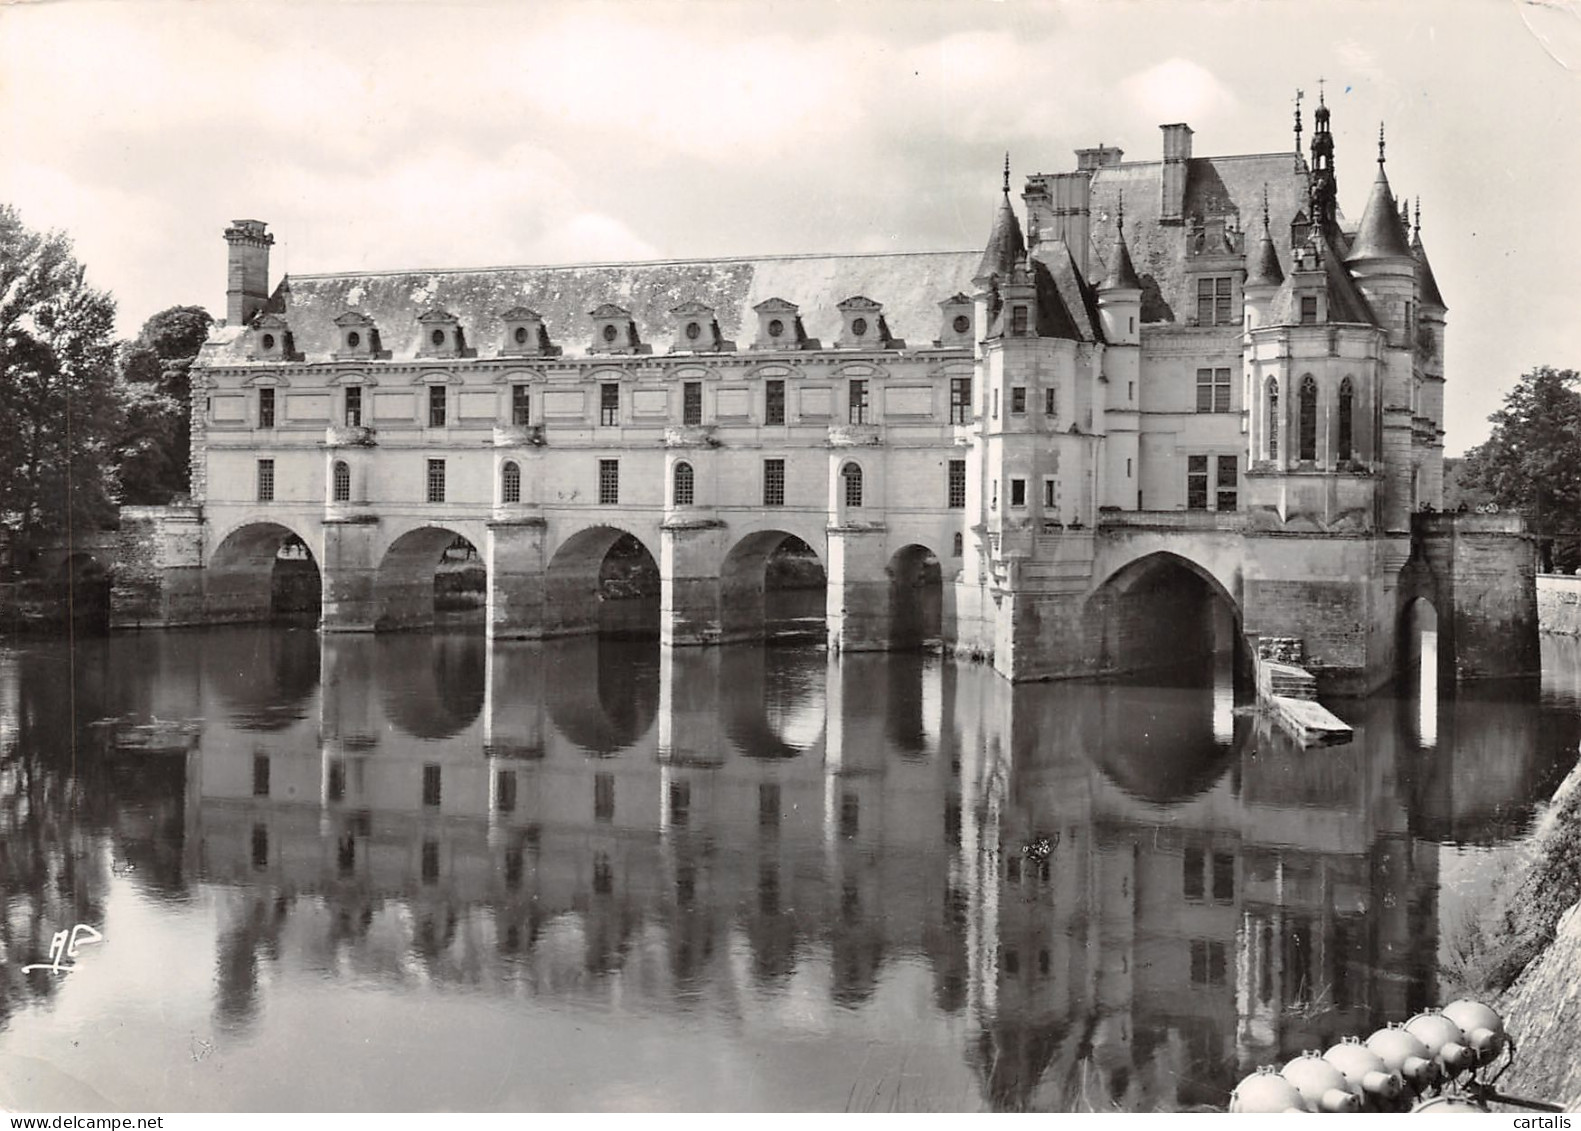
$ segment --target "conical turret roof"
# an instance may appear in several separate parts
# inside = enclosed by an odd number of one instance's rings
[[[1448,310],[1437,284],[1420,237],[1419,226],[1412,240],[1412,252],[1416,262],[1416,270],[1418,298],[1422,306]]]
[[[1278,286],[1283,283],[1284,278],[1265,212],[1263,233],[1257,247],[1248,258],[1247,272],[1243,287]]]
[[[1007,189],[1001,198],[983,256],[974,279],[996,275],[1002,279],[1008,278],[1018,259],[1026,254],[1026,246],[1019,220],[1011,203]]]
[[[1136,272],[1125,237],[1123,223],[1118,228],[1116,251],[1107,276],[1100,285],[1101,290],[1142,290],[1142,284]]]
[[[1355,262],[1360,260],[1397,257],[1408,258],[1411,253],[1381,159],[1377,175],[1346,262]]]

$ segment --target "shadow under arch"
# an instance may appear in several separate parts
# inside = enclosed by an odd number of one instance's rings
[[[375,629],[380,632],[427,628],[434,624],[436,613],[436,580],[447,550],[458,543],[464,543],[476,553],[478,548],[464,535],[452,528],[437,525],[417,527],[398,536],[384,552],[377,570],[375,585],[376,609]]]
[[[205,623],[253,623],[280,619],[317,621],[322,589],[320,569],[306,540],[288,526],[271,520],[244,524],[229,532],[214,548],[203,572]]]
[[[938,649],[943,644],[943,579],[940,559],[934,551],[925,546],[913,543],[899,549],[891,556],[886,571],[889,577],[889,645],[892,650]]]
[[[544,632],[548,636],[597,635],[618,638],[658,638],[659,597],[659,572],[653,551],[634,534],[617,527],[600,525],[577,531],[554,551],[545,572]]]
[[[820,554],[802,538],[785,530],[770,529],[749,533],[731,547],[720,567],[720,611],[721,643],[815,635],[823,639],[822,623],[815,630],[804,622],[821,621],[827,593],[827,572]]]
[[[1213,574],[1194,561],[1169,551],[1155,551],[1118,568],[1088,596],[1082,613],[1087,639],[1097,642],[1100,675],[1145,676],[1171,669],[1202,676],[1211,670],[1200,661],[1222,652],[1231,655],[1236,699],[1249,698],[1253,685],[1251,657],[1245,643],[1240,605]]]
[[[615,756],[639,741],[653,728],[658,713],[660,654],[649,641],[578,639],[544,643],[546,705],[551,723],[561,735],[590,755]]]
[[[442,740],[459,734],[479,718],[485,702],[487,640],[481,634],[461,632],[438,632],[429,634],[395,635],[374,641],[374,677],[383,711],[391,724],[405,734],[421,739]]]

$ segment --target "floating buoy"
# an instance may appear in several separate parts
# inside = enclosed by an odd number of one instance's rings
[[[1477,1052],[1480,1063],[1486,1063],[1496,1058],[1504,1049],[1507,1043],[1507,1035],[1502,1016],[1488,1005],[1472,999],[1459,999],[1444,1007],[1443,1014],[1460,1027],[1470,1046]]]
[[[1299,1091],[1308,1111],[1323,1113],[1347,1113],[1360,1111],[1360,1098],[1349,1086],[1343,1073],[1316,1050],[1305,1052],[1287,1063],[1280,1073]]]
[[[1405,1029],[1426,1044],[1432,1057],[1440,1062],[1448,1076],[1453,1076],[1476,1066],[1477,1053],[1465,1043],[1466,1038],[1459,1025],[1441,1012],[1429,1010],[1419,1014],[1406,1022]]]
[[[1381,1103],[1395,1100],[1401,1094],[1402,1084],[1400,1076],[1389,1069],[1379,1055],[1368,1048],[1356,1036],[1348,1036],[1325,1052],[1324,1058],[1341,1071],[1352,1090],[1364,1098]]]
[[[1294,1085],[1271,1066],[1264,1066],[1241,1080],[1231,1094],[1229,1111],[1233,1113],[1250,1113],[1267,1114],[1306,1110],[1301,1094]]]
[[[1382,1059],[1389,1070],[1400,1074],[1403,1081],[1418,1094],[1440,1082],[1444,1072],[1423,1041],[1398,1023],[1391,1023],[1385,1028],[1377,1031],[1367,1038],[1366,1045]]]

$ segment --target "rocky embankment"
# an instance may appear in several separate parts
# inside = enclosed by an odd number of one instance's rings
[[[1445,975],[1460,988],[1494,1003],[1504,1016],[1518,1051],[1512,1069],[1500,1079],[1500,1089],[1508,1094],[1546,1100],[1573,1107],[1581,1104],[1581,768],[1579,764],[1563,782],[1528,844],[1523,861],[1504,878],[1490,904],[1467,926],[1466,937],[1458,942],[1455,966]]]

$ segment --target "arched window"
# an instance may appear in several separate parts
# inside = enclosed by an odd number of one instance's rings
[[[844,502],[846,507],[861,507],[863,503],[863,478],[861,468],[856,463],[846,463],[841,470],[844,492]]]
[[[1302,461],[1315,461],[1317,445],[1317,386],[1315,380],[1310,374],[1301,380],[1298,397],[1298,459]]]
[[[1337,460],[1348,461],[1354,457],[1354,437],[1353,430],[1354,408],[1354,388],[1351,378],[1347,377],[1342,380],[1339,392],[1338,415],[1338,423]]]
[[[1277,461],[1279,457],[1279,397],[1278,382],[1276,378],[1269,376],[1266,387],[1267,417],[1267,453],[1269,461]]]
[[[516,504],[521,502],[521,472],[518,464],[513,461],[507,461],[503,466],[501,476],[501,502],[507,504]]]
[[[345,502],[350,500],[351,490],[351,481],[349,467],[345,461],[336,461],[333,466],[332,478],[333,486],[333,500],[337,502]]]
[[[953,534],[953,557],[960,557],[963,555],[964,541],[963,535],[960,531]]]
[[[682,461],[675,464],[673,475],[673,505],[677,507],[690,506],[694,504],[694,472],[691,463]]]

